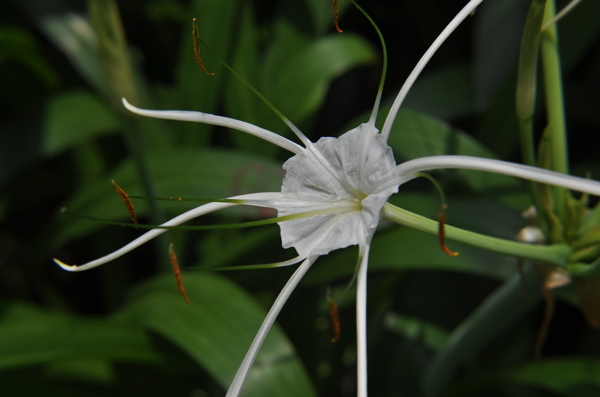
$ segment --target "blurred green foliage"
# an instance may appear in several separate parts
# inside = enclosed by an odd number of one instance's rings
[[[65,273],[51,262],[53,256],[73,265],[95,258],[122,246],[141,232],[78,218],[77,214],[127,222],[128,215],[109,182],[114,178],[129,194],[168,197],[223,197],[243,193],[279,190],[283,174],[280,165],[290,154],[254,137],[206,125],[145,119],[125,113],[119,100],[123,96],[140,107],[195,110],[241,119],[291,138],[284,124],[218,62],[222,57],[312,139],[339,134],[367,120],[377,87],[382,57],[375,32],[354,8],[340,0],[342,35],[335,32],[329,0],[196,0],[108,1],[17,0],[0,3],[0,351],[0,390],[12,396],[181,395],[208,396],[223,395],[266,311],[291,272],[287,269],[220,273],[205,271],[214,267],[274,262],[294,256],[281,248],[277,225],[254,229],[190,232],[176,231],[108,265],[86,273]],[[452,259],[439,251],[434,237],[384,223],[371,248],[369,291],[369,382],[373,396],[591,396],[600,393],[600,335],[583,322],[572,285],[563,288],[541,362],[531,358],[542,314],[538,277],[528,271],[522,284],[517,260],[454,244],[462,256]],[[520,161],[518,126],[514,101],[520,40],[529,1],[489,0],[443,46],[409,95],[389,140],[398,161],[434,154],[461,154]],[[356,249],[350,248],[321,258],[288,302],[254,365],[244,396],[351,396],[355,394],[354,297],[346,297],[341,307],[342,336],[332,344],[325,295],[329,287],[334,295],[345,289],[355,265]],[[572,174],[600,176],[598,157],[600,121],[600,24],[600,2],[585,0],[559,24]],[[527,223],[519,214],[531,203],[525,183],[463,171],[443,171],[436,175],[445,187],[449,204],[448,223],[509,240]],[[465,1],[414,0],[398,2],[375,0],[362,4],[382,29],[390,55],[382,115],[416,61]],[[440,202],[428,184],[417,182],[404,186],[392,202],[415,212],[434,218]],[[190,202],[140,202],[135,204],[141,221],[154,224],[190,208]],[[166,246],[173,241],[184,269],[184,281],[192,304],[187,307],[170,272]],[[201,220],[202,224],[242,221],[271,215],[251,208],[216,213]],[[205,65],[216,76],[207,76],[196,66],[192,49],[191,18],[198,18]],[[543,126],[543,112],[538,112],[533,124]]]

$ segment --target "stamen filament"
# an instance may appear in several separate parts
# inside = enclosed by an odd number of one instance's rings
[[[365,10],[357,3],[353,0],[351,0],[354,5],[363,15],[370,23],[375,30],[378,36],[382,48],[383,64],[380,80],[376,97],[374,105],[372,111],[371,115],[367,124],[374,128],[381,100],[384,85],[387,72],[388,61],[388,57],[386,44],[383,36],[379,28],[375,22]]]
[[[558,13],[551,19],[544,24],[541,28],[541,32],[545,30],[552,25],[556,23],[561,19],[567,15],[571,10],[581,2],[581,0],[573,0],[568,4]]]
[[[301,256],[297,256],[291,259],[279,262],[272,263],[266,264],[244,265],[240,266],[231,266],[215,268],[191,268],[191,270],[198,270],[221,271],[247,270],[264,269],[270,269],[275,268],[284,267],[296,264],[306,259],[306,257]]]
[[[109,225],[147,229],[186,230],[191,231],[210,230],[233,229],[254,227],[283,222],[296,219],[307,218],[320,215],[324,215],[335,214],[361,210],[359,203],[347,206],[339,206],[304,212],[254,221],[243,222],[213,225],[204,225],[184,226],[180,225],[172,226],[161,225],[133,224],[122,222],[106,220],[86,215],[77,215],[78,217],[104,223]],[[241,200],[236,204],[244,204],[251,205],[250,203],[246,203]]]
[[[222,65],[226,68],[242,83],[264,103],[268,107],[280,118],[301,141],[305,146],[309,146],[313,143],[285,116],[265,97],[251,84],[238,73],[229,65],[223,59],[219,58]],[[213,52],[209,48],[205,46],[211,53]]]

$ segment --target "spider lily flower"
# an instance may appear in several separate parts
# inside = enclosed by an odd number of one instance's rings
[[[302,142],[302,146],[272,132],[239,120],[199,112],[139,109],[123,99],[124,107],[138,115],[162,119],[191,121],[227,127],[261,138],[294,154],[282,165],[286,172],[280,192],[267,192],[241,195],[199,206],[172,219],[110,254],[82,265],[74,266],[55,260],[63,269],[70,271],[83,271],[105,264],[125,254],[165,232],[165,227],[172,227],[209,213],[237,205],[249,205],[277,209],[278,216],[286,218],[279,223],[283,248],[295,248],[298,255],[293,259],[275,264],[279,267],[301,263],[275,300],[236,374],[226,396],[238,396],[247,375],[266,336],[287,299],[309,269],[319,257],[332,251],[353,245],[359,245],[357,281],[357,395],[367,397],[367,361],[366,330],[367,266],[371,241],[382,217],[388,215],[390,220],[401,223],[388,209],[387,199],[398,190],[399,186],[417,177],[421,172],[435,169],[462,168],[503,174],[589,193],[600,196],[600,183],[527,166],[500,161],[463,156],[436,156],[417,159],[397,165],[387,141],[393,122],[406,94],[429,60],[449,35],[484,0],[470,0],[438,37],[421,59],[401,89],[380,132],[374,127],[382,90],[378,94],[370,120],[336,138],[326,137],[313,143],[285,118],[284,120]]]

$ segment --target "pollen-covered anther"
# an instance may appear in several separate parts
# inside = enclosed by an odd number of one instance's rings
[[[450,256],[455,257],[459,256],[459,253],[451,251],[446,245],[445,240],[445,209],[447,208],[447,204],[443,204],[438,214],[438,238],[441,248],[443,252]]]
[[[208,71],[205,67],[201,58],[200,49],[202,44],[199,38],[199,36],[196,18],[193,18],[192,29],[193,48],[196,61],[202,71],[208,75],[216,75]]]
[[[177,284],[180,292],[188,304],[191,303],[186,293],[183,283],[181,273],[176,256],[172,242],[169,247],[169,254],[173,271],[176,278]]]
[[[337,0],[332,0],[332,5],[334,17],[334,22],[337,32],[342,33],[343,31],[339,26],[339,20],[338,9],[339,9]]]
[[[112,183],[116,191],[119,195],[124,203],[130,215],[131,219],[134,224],[137,224],[137,221],[135,209],[131,200],[126,192],[113,180],[112,179]]]
[[[338,342],[341,331],[341,326],[340,324],[338,308],[332,298],[328,294],[327,298],[329,309],[329,314],[334,334],[335,335],[331,338],[331,342]]]

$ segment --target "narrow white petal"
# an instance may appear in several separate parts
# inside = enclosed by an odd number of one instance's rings
[[[225,397],[238,397],[251,367],[269,331],[273,325],[279,313],[289,297],[300,281],[318,257],[314,256],[308,258],[301,264],[288,281],[274,302],[253,341],[233,380]]]
[[[368,259],[370,244],[360,245],[359,258],[360,262],[357,277],[357,296],[356,309],[357,331],[357,397],[367,397],[368,392],[367,389],[368,370],[367,361],[367,281]]]
[[[401,88],[387,116],[381,132],[382,136],[387,140],[389,136],[392,125],[396,117],[398,111],[403,101],[414,83],[431,58],[443,43],[462,22],[468,16],[469,16],[483,0],[471,0],[455,17],[440,34],[425,53],[419,61]]]
[[[600,196],[600,182],[583,178],[567,175],[545,169],[497,160],[466,156],[456,156],[449,155],[445,156],[434,156],[421,158],[405,162],[397,166],[394,172],[404,183],[416,177],[416,173],[429,170],[442,169],[465,169],[483,171],[511,176],[546,184],[551,185]]]
[[[216,125],[238,130],[258,137],[292,152],[298,154],[305,150],[301,146],[277,134],[249,123],[234,119],[195,111],[157,110],[150,110],[138,108],[130,104],[123,97],[122,101],[125,107],[132,112],[144,116],[162,119],[188,121]]]
[[[203,215],[222,209],[242,204],[271,207],[271,203],[282,197],[280,193],[257,193],[232,197],[229,199],[235,199],[244,200],[240,204],[234,203],[222,203],[216,202],[203,205],[188,211],[160,225],[168,227],[176,226]],[[162,234],[169,229],[153,229],[142,235],[121,248],[105,256],[81,265],[68,265],[63,262],[56,259],[54,261],[63,269],[69,271],[85,271],[109,262],[127,253]]]

